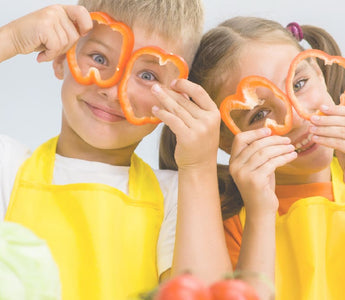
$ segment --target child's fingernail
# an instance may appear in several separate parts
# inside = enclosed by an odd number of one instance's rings
[[[154,113],[158,111],[159,111],[159,107],[155,105],[152,107],[152,112]]]
[[[160,93],[161,92],[161,88],[158,84],[154,84],[152,87],[152,91],[156,93]]]
[[[175,78],[174,80],[172,80],[170,87],[174,87],[177,81]]]
[[[264,134],[268,135],[271,134],[271,129],[266,127],[265,126],[262,130]]]
[[[321,105],[322,112],[323,111],[328,111],[329,110],[329,106],[325,105]]]
[[[316,115],[312,115],[311,118],[312,121],[319,121],[320,120],[320,116]]]
[[[317,127],[315,126],[311,126],[310,128],[310,132],[315,133],[317,131]]]

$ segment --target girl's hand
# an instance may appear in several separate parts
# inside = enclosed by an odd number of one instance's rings
[[[59,55],[65,53],[77,40],[81,35],[85,35],[93,26],[92,19],[85,7],[73,5],[52,5],[29,14],[11,22],[2,29],[7,31],[7,35],[9,39],[6,46],[13,50],[5,55],[0,55],[0,61],[11,57],[18,54],[27,54],[36,51],[40,52],[37,58],[38,62],[48,61],[52,60]]]
[[[182,78],[174,82],[171,87],[174,90],[163,90],[159,85],[155,85],[153,90],[160,102],[161,108],[153,107],[153,114],[164,122],[173,131],[176,136],[177,142],[175,153],[175,159],[179,169],[197,168],[202,169],[207,168],[211,165],[215,169],[217,160],[217,153],[219,142],[220,114],[216,105],[202,87]],[[188,98],[193,98],[193,102]]]
[[[316,143],[335,149],[338,160],[344,172],[345,169],[345,106],[339,105],[330,106],[321,106],[320,111],[326,115],[322,116],[312,116],[311,119],[313,126],[310,127],[310,131],[313,135],[312,139]],[[345,181],[345,172],[344,174],[344,183]]]
[[[298,156],[289,138],[275,135],[271,136],[271,131],[267,128],[260,128],[262,129],[248,131],[240,133],[235,136],[232,148],[229,165],[230,173],[234,180],[242,196],[246,209],[247,214],[253,214],[257,216],[268,213],[276,213],[278,206],[278,200],[275,194],[275,169],[293,160]]]

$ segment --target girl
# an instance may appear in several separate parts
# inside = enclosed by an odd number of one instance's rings
[[[336,105],[345,85],[343,70],[339,67],[330,69],[309,60],[307,67],[295,75],[293,82],[296,97],[306,97],[315,110],[320,109],[324,115],[312,117],[310,121],[306,121],[293,112],[292,130],[284,136],[272,135],[270,130],[259,125],[267,118],[282,119],[285,111],[274,111],[271,107],[263,105],[232,117],[241,124],[242,133],[234,136],[222,122],[220,133],[220,148],[231,155],[228,170],[219,167],[219,184],[222,197],[223,216],[228,248],[233,264],[239,270],[249,270],[261,272],[275,279],[277,299],[343,299],[341,272],[345,265],[345,260],[341,252],[345,244],[345,204],[345,185],[343,179],[345,144],[345,107]],[[267,78],[283,91],[290,63],[303,48],[299,42],[303,37],[311,47],[322,50],[331,55],[341,55],[338,46],[332,37],[322,29],[312,26],[300,26],[294,23],[286,28],[273,21],[252,17],[236,17],[224,22],[204,35],[192,67],[191,80],[203,86],[218,106],[226,96],[234,94],[241,79],[250,75],[258,75]],[[171,154],[174,142],[173,136],[166,127],[162,134],[160,163],[162,168],[174,168],[174,163]],[[250,259],[241,260],[245,256]]]

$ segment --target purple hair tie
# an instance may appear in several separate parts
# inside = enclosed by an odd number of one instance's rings
[[[303,39],[303,33],[302,29],[299,24],[295,22],[290,22],[286,27],[298,41],[304,40]]]

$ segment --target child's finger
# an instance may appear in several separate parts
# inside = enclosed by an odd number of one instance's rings
[[[332,115],[345,116],[345,106],[343,105],[321,105],[320,110],[323,113],[327,115]]]
[[[165,97],[160,97],[160,101],[163,106],[168,110],[178,115],[178,112],[184,113],[187,112],[188,114],[181,114],[181,118],[185,115],[185,120],[189,127],[191,127],[194,119],[198,119],[203,117],[205,112],[202,108],[200,108],[197,104],[190,100],[186,94],[180,93],[174,90],[172,90],[170,94],[166,93],[166,90],[163,90],[167,96]],[[156,85],[153,89],[157,89]],[[215,110],[218,111],[218,110],[215,106]],[[211,99],[208,101],[212,101]]]
[[[313,135],[322,136],[327,138],[327,137],[331,138],[335,138],[344,140],[345,138],[345,123],[341,126],[311,126],[309,130]]]
[[[169,127],[176,136],[180,132],[181,132],[185,131],[186,127],[185,123],[179,118],[167,111],[156,106],[155,105],[152,109],[152,113]]]
[[[288,137],[274,136],[267,136],[269,137],[264,137],[254,141],[249,144],[246,143],[241,145],[239,149],[240,151],[236,153],[237,149],[235,148],[231,155],[234,159],[240,157],[243,164],[247,163],[254,155],[258,156],[267,157],[267,155],[271,156],[271,153],[268,151],[269,147],[280,146],[290,146],[287,148],[294,152],[294,146],[290,145],[291,141]]]
[[[294,150],[296,150],[292,144],[284,145],[283,143],[278,145],[273,145],[267,146],[256,151],[251,153],[243,151],[234,161],[233,166],[233,172],[237,172],[236,170],[240,171],[244,169],[249,169],[251,172],[262,167],[263,166],[271,163],[272,159],[285,155],[289,153],[296,153],[292,155],[296,158],[297,154]]]
[[[314,135],[312,138],[313,141],[318,144],[343,152],[345,152],[345,139],[343,138],[339,138],[329,137]]]
[[[312,124],[319,126],[345,126],[345,114],[343,115],[333,115],[323,116],[315,115],[311,117],[311,120]]]
[[[42,34],[41,43],[44,47],[44,50],[40,52],[36,60],[40,62],[45,61],[49,61],[60,55],[64,53],[73,46],[75,42],[79,39],[80,35],[78,31],[79,29],[79,23],[86,23],[88,22],[83,19],[87,19],[91,20],[91,27],[93,24],[91,18],[89,14],[83,6],[66,6],[53,8],[55,13],[56,20],[53,27],[47,31]],[[83,24],[83,31],[91,29],[87,24]],[[82,22],[78,21],[81,19],[85,21]],[[66,13],[71,13],[71,18],[70,16]]]
[[[173,114],[182,120],[188,127],[192,126],[193,120],[193,118],[189,112],[182,106],[169,94],[160,86],[160,85],[156,84],[151,88],[153,93],[157,98],[164,109],[172,114]],[[175,98],[179,97],[187,101],[184,97],[180,95],[175,93]]]
[[[76,5],[65,5],[63,6],[67,15],[77,28],[80,35],[82,36],[88,33],[93,27],[93,22],[89,13],[85,7]]]
[[[255,141],[271,135],[271,130],[268,128],[260,128],[260,129],[243,132],[241,133],[236,135],[233,141],[233,144],[231,148],[231,157],[235,158],[238,154],[242,152],[242,150],[250,145]]]
[[[287,152],[277,156],[272,157],[270,160],[263,164],[258,167],[257,171],[261,172],[259,173],[261,174],[265,174],[269,175],[274,173],[276,169],[283,166],[297,158],[298,154],[294,151],[290,152]]]
[[[216,105],[209,96],[208,94],[201,86],[194,83],[188,80],[184,79],[180,79],[173,82],[171,88],[180,93],[183,93],[189,95],[197,105],[201,108],[205,110],[213,110],[218,109]]]

